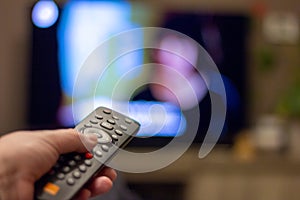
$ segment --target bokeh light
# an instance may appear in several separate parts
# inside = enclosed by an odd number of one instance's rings
[[[42,0],[43,1],[38,1],[34,6],[32,12],[32,20],[35,26],[42,28],[47,28],[51,26],[57,21],[59,13],[59,11],[58,7],[54,1]]]

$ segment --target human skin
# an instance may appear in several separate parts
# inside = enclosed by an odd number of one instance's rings
[[[34,183],[52,168],[61,154],[72,152],[88,152],[87,148],[91,148],[97,144],[97,137],[93,135],[87,136],[83,136],[73,129],[61,129],[59,130],[25,131],[19,131],[7,134],[1,137],[0,138],[0,200],[29,200],[33,199],[34,193]],[[85,200],[94,196],[103,194],[107,192],[112,188],[113,182],[117,176],[116,171],[110,168],[105,168],[91,183],[90,185],[84,188],[76,195],[76,199]]]

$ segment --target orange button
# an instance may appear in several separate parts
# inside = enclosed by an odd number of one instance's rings
[[[54,196],[57,194],[60,189],[60,187],[54,184],[49,182],[49,183],[46,184],[43,189],[44,191]]]

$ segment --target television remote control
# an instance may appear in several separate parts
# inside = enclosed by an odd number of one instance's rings
[[[98,144],[93,148],[91,152],[83,153],[70,153],[61,155],[56,164],[49,172],[36,182],[35,187],[35,199],[44,200],[68,200],[73,198],[77,192],[105,167],[105,163],[107,163],[120,148],[124,148],[139,130],[140,124],[136,121],[122,114],[105,107],[99,107],[90,114],[74,128],[83,134],[96,134],[98,138]]]

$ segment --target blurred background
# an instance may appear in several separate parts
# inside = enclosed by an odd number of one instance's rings
[[[67,111],[70,104],[70,90],[67,86],[72,83],[68,64],[83,62],[84,58],[75,62],[72,57],[84,54],[90,50],[74,52],[70,50],[87,48],[92,42],[91,48],[111,35],[119,31],[146,26],[166,27],[186,34],[198,42],[208,51],[227,82],[226,89],[229,110],[227,114],[226,129],[212,152],[204,159],[198,159],[198,152],[203,138],[201,124],[195,141],[186,153],[178,160],[164,169],[149,173],[138,174],[122,173],[127,188],[142,199],[182,199],[186,200],[213,199],[299,199],[300,173],[300,61],[299,19],[300,7],[297,0],[266,0],[262,1],[246,0],[241,1],[227,0],[222,1],[210,0],[199,1],[195,0],[176,1],[172,0],[108,1],[89,1],[87,8],[80,10],[78,1],[46,1],[55,7],[44,11],[37,9],[37,1],[29,0],[0,1],[0,135],[16,130],[65,127],[72,126],[66,118],[72,114]],[[137,141],[130,147],[136,151],[157,148],[169,140],[173,133],[165,131],[156,137],[145,141]],[[147,52],[137,52],[131,55],[129,65],[139,65],[148,56]],[[143,69],[137,78],[126,83],[129,88],[140,80],[148,76],[148,71]],[[56,13],[57,17],[55,21],[39,24],[38,19],[46,19]],[[79,40],[83,38],[92,38],[88,32],[99,32],[99,39]],[[111,75],[117,79],[120,69],[117,62]],[[103,19],[107,23],[99,24],[98,18]],[[191,119],[187,113],[186,118],[188,124]],[[175,118],[181,115],[174,111]],[[105,95],[110,91],[105,91],[100,96]],[[114,192],[122,192],[116,188]],[[39,12],[45,13],[38,17]],[[146,98],[140,95],[140,99]]]

